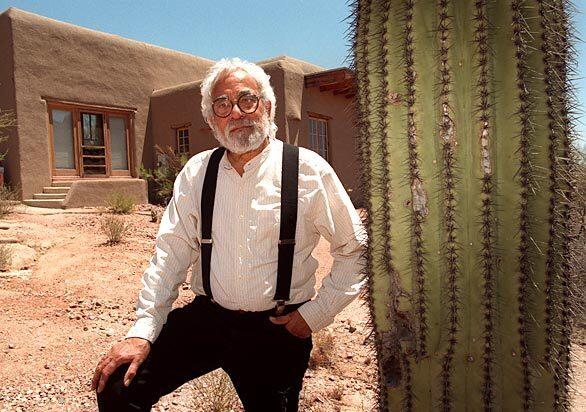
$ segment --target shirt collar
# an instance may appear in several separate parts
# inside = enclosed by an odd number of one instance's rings
[[[276,139],[275,137],[269,137],[269,141],[266,147],[258,154],[244,165],[244,171],[248,171],[255,168],[266,159],[267,159],[270,154],[274,148]],[[227,149],[223,155],[221,162],[223,167],[228,170],[234,168],[230,162],[227,157]]]

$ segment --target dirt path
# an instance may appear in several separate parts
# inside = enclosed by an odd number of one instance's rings
[[[10,235],[38,251],[37,261],[29,269],[18,273],[21,277],[0,277],[0,400],[0,411],[96,411],[95,396],[88,386],[96,363],[113,343],[122,338],[134,321],[134,305],[141,286],[140,279],[153,250],[158,224],[150,223],[150,216],[136,213],[127,217],[132,229],[122,244],[108,247],[99,229],[100,214],[69,214],[37,215],[16,213],[8,217]],[[328,351],[324,357],[315,359],[322,365],[307,370],[300,411],[372,411],[374,403],[374,388],[376,377],[373,365],[374,357],[365,342],[368,332],[366,328],[367,311],[362,300],[357,299],[337,316],[335,323],[317,337]],[[189,411],[202,410],[194,407],[195,385],[194,381],[162,399],[153,410]],[[580,338],[575,346],[576,386],[583,389],[586,382],[586,339]],[[318,280],[328,273],[332,263],[326,242],[322,241],[314,254],[320,262]],[[185,282],[175,306],[180,306],[192,299],[192,293]],[[586,405],[584,394],[575,401],[575,405]],[[574,411],[586,410],[575,406]]]

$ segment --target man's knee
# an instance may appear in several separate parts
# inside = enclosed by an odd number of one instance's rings
[[[282,412],[297,412],[298,408],[301,386],[297,385],[288,385],[284,387],[260,387],[253,385],[249,387],[239,388],[238,394],[242,402],[246,412],[263,412],[267,411]]]
[[[124,377],[128,367],[128,364],[124,364],[117,368],[109,378],[101,392],[97,394],[97,398],[98,408],[100,412],[105,412],[116,411],[125,412],[150,411],[150,405],[144,404],[139,406],[139,402],[130,395],[130,387],[126,387],[123,382]]]

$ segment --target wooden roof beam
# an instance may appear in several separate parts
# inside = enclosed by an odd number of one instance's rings
[[[342,89],[346,88],[352,85],[353,81],[352,79],[346,79],[346,80],[339,82],[330,83],[321,85],[319,87],[320,92]]]
[[[305,87],[315,87],[327,84],[341,82],[348,79],[351,79],[352,77],[351,73],[346,69],[339,69],[335,70],[317,73],[305,76]]]

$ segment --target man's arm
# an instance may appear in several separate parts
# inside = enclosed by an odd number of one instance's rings
[[[150,261],[149,267],[145,271],[142,278],[143,287],[139,294],[136,313],[138,319],[124,338],[140,337],[153,343],[158,336],[177,297],[179,285],[186,280],[187,270],[199,254],[199,247],[196,243],[196,224],[194,196],[184,168],[177,177],[174,183],[173,195],[162,217],[156,240],[155,252]]]
[[[329,164],[325,164],[321,174],[322,188],[314,216],[314,224],[316,229],[330,244],[330,252],[333,258],[333,265],[330,274],[325,277],[315,299],[304,304],[298,310],[313,332],[315,332],[332,323],[335,316],[357,297],[366,281],[365,276],[365,262],[364,258],[367,242],[366,233],[359,216],[341,182]]]

